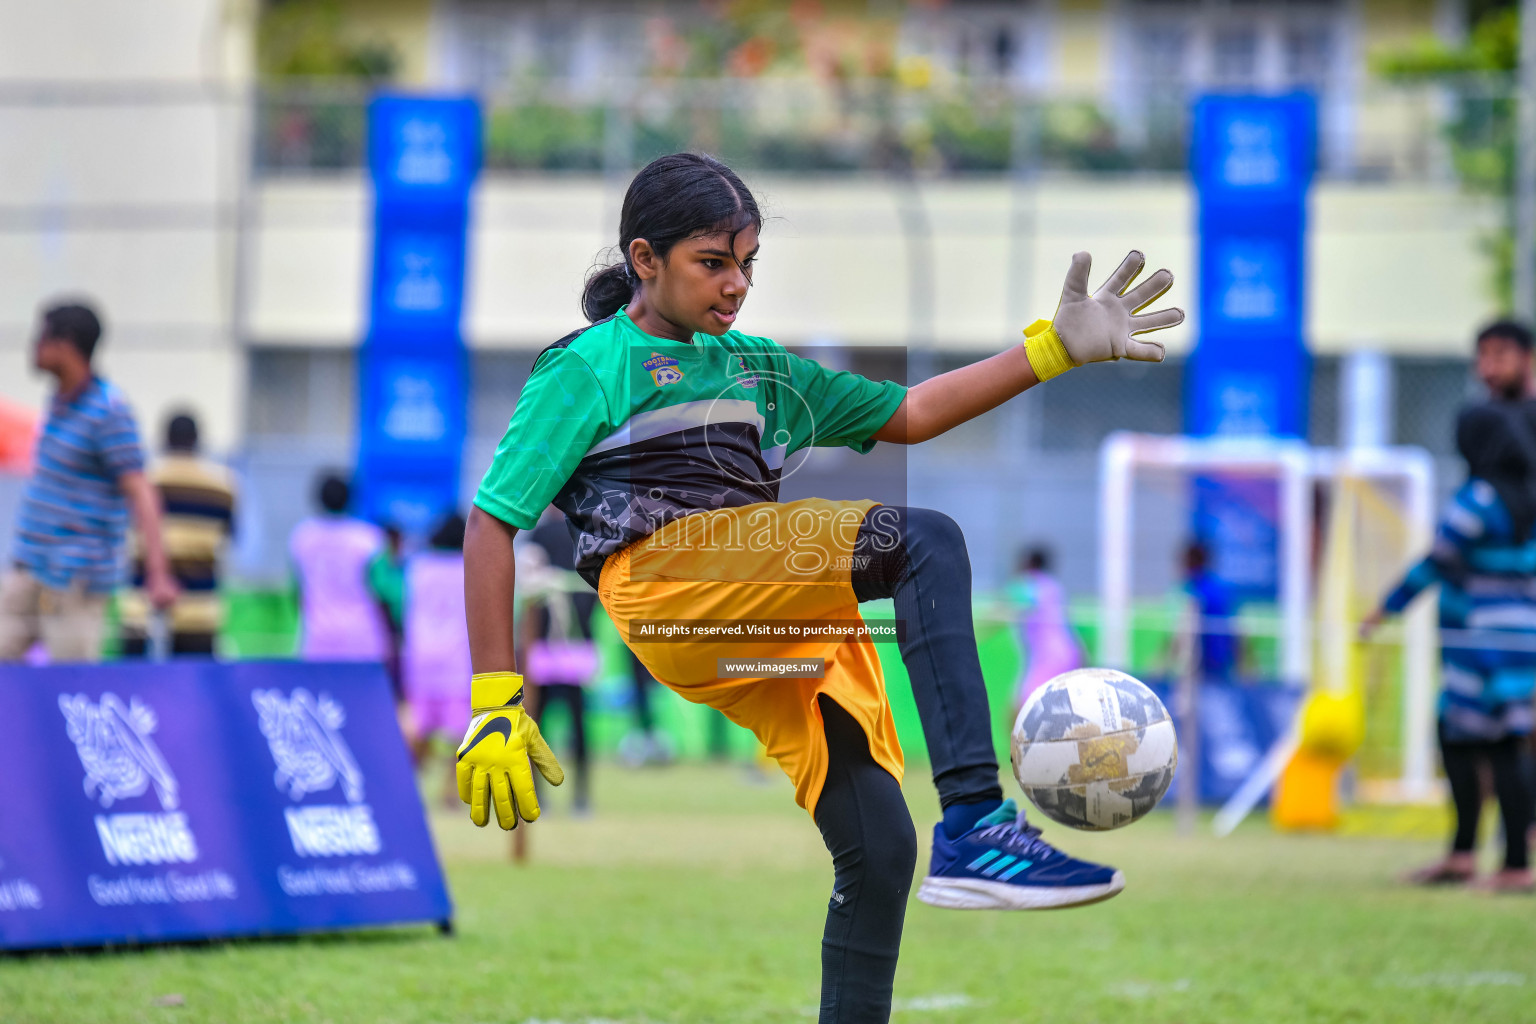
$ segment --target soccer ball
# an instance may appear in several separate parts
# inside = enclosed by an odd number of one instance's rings
[[[1099,831],[1118,828],[1136,821],[1157,805],[1171,782],[1177,763],[1177,743],[1173,723],[1163,703],[1149,688],[1131,676],[1110,669],[1084,668],[1058,675],[1036,690],[1022,708],[1012,729],[1012,769],[1025,794],[1048,818],[1076,829]]]

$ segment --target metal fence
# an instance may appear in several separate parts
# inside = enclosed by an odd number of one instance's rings
[[[625,81],[595,85],[533,80],[512,91],[484,97],[484,166],[495,171],[565,171],[623,173],[667,152],[702,149],[744,169],[774,173],[857,173],[978,174],[1182,172],[1188,167],[1191,93],[1156,82],[1133,83],[1108,93],[1036,93],[981,83],[917,90],[886,80],[821,81],[794,79]],[[1468,164],[1467,151],[1508,145],[1513,136],[1513,83],[1501,78],[1476,78],[1449,84],[1387,84],[1371,78],[1319,91],[1319,174],[1333,180],[1444,180],[1480,172]],[[263,175],[357,168],[365,161],[367,93],[361,89],[311,85],[267,85],[257,94],[255,164]]]

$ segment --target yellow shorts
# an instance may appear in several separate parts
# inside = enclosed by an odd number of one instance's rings
[[[690,701],[709,705],[754,733],[795,784],[797,803],[813,814],[826,777],[828,754],[817,696],[826,693],[858,722],[868,738],[872,757],[900,782],[904,766],[876,650],[868,639],[792,639],[749,641],[734,638],[635,642],[630,625],[637,620],[848,622],[860,618],[850,578],[850,556],[862,518],[877,501],[842,502],[806,499],[789,503],[763,503],[690,515],[611,555],[604,564],[599,585],[599,600],[637,657],[657,679]],[[718,659],[771,658],[822,658],[826,665],[824,678],[718,678]]]

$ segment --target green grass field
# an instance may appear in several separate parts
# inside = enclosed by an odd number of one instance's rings
[[[425,928],[218,946],[0,960],[0,1020],[7,1022],[514,1022],[803,1022],[815,1019],[822,912],[830,889],[830,867],[816,831],[781,777],[753,784],[740,764],[631,771],[599,766],[594,816],[574,819],[560,802],[531,831],[531,863],[513,867],[505,833],[474,829],[460,811],[433,810],[433,822],[456,902],[459,934],[448,940]],[[1167,814],[1103,836],[1049,833],[1075,851],[1125,868],[1129,889],[1104,905],[1052,913],[964,913],[909,905],[895,1021],[934,1022],[1489,1021],[1536,1021],[1536,969],[1532,939],[1536,900],[1451,891],[1417,892],[1392,884],[1393,875],[1436,854],[1438,844],[1422,839],[1280,837],[1254,822],[1226,841],[1176,836]],[[921,836],[935,818],[936,802],[920,765],[907,787]]]

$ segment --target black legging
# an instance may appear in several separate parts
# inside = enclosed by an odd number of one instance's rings
[[[884,1024],[889,1018],[905,909],[917,856],[916,833],[898,781],[870,755],[867,738],[854,718],[824,694],[818,698],[824,721],[829,753],[827,777],[814,816],[833,859],[835,874],[823,938],[820,1024]]]
[[[879,505],[864,519],[853,550],[852,582],[859,601],[894,597],[896,620],[906,624],[900,650],[912,684],[942,806],[1002,798],[991,731],[991,717],[972,624],[970,565],[962,534],[951,518],[930,510]],[[916,861],[916,834],[898,782],[870,755],[867,737],[849,713],[824,696],[819,698],[829,750],[828,774],[814,816],[834,861],[835,878],[824,934],[821,1024],[859,1024],[888,1021],[906,903]]]
[[[1527,831],[1531,823],[1531,800],[1522,771],[1521,758],[1523,739],[1518,737],[1486,742],[1447,742],[1442,728],[1440,740],[1442,758],[1456,813],[1456,827],[1452,847],[1454,853],[1469,853],[1474,850],[1484,797],[1479,770],[1481,762],[1489,765],[1502,817],[1505,840],[1504,869],[1521,870],[1529,867]]]
[[[654,719],[650,701],[650,688],[654,681],[649,672],[643,665],[634,651],[626,648],[631,661],[632,693],[635,717],[641,732],[647,735],[651,734],[655,727]]]
[[[971,568],[963,534],[951,517],[929,509],[882,505],[872,508],[861,525],[852,553],[852,583],[858,601],[894,597],[895,620],[904,625],[905,635],[899,646],[915,697],[941,806],[1003,798],[992,734],[991,712],[980,663],[971,609]]]
[[[173,656],[190,655],[213,655],[216,651],[216,636],[212,633],[176,632],[171,635],[169,654]],[[149,654],[149,646],[147,637],[125,631],[121,639],[121,657],[126,659],[131,658],[146,658]]]
[[[585,707],[583,686],[561,683],[557,684],[541,684],[537,686],[537,698],[533,718],[536,724],[542,725],[544,715],[550,704],[557,700],[565,703],[570,714],[574,760],[574,806],[579,810],[584,810],[589,804],[588,748],[584,717]]]

